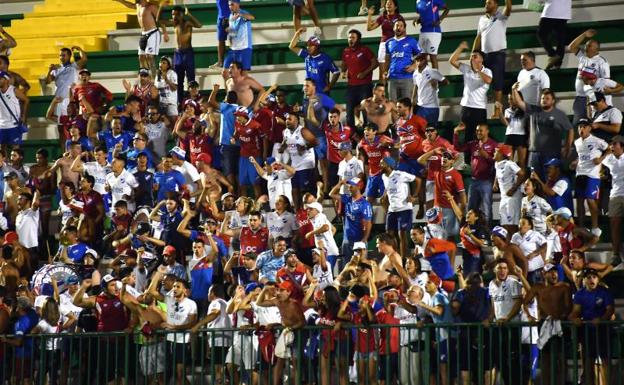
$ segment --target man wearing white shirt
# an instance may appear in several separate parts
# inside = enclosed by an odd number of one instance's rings
[[[436,127],[439,119],[439,108],[438,85],[448,85],[449,81],[436,69],[428,66],[428,54],[422,53],[416,57],[417,67],[413,73],[413,82],[414,84],[411,101],[417,101],[417,105],[416,114],[426,119],[429,126]]]
[[[598,77],[594,68],[586,67],[581,71],[580,75],[584,85],[585,96],[590,98],[591,102],[593,95],[595,98],[595,93],[603,93],[607,104],[612,106],[612,94],[617,94],[624,90],[624,85],[621,84],[611,79],[602,78]]]
[[[565,47],[567,35],[567,23],[572,17],[571,0],[545,0],[537,32],[537,37],[549,56],[548,64],[545,70],[560,68],[565,52]],[[551,42],[551,37],[554,33],[556,49]]]
[[[596,237],[600,237],[601,231],[598,227],[598,203],[600,187],[600,165],[602,161],[607,155],[606,151],[608,147],[607,142],[592,135],[592,126],[589,120],[585,119],[580,119],[578,126],[579,138],[574,141],[575,148],[579,158],[571,163],[570,168],[576,169],[575,194],[577,204],[576,209],[579,221],[578,225],[583,227],[585,216],[585,200],[591,214],[592,232]]]
[[[412,202],[417,199],[411,196],[410,191],[410,183],[415,182],[416,176],[403,171],[396,170],[396,161],[390,157],[386,157],[381,160],[382,178],[385,188],[384,195],[381,200],[387,202],[386,226],[385,228],[387,232],[394,236],[398,234],[399,238],[401,255],[408,256],[408,233],[411,228],[413,220],[413,210]]]
[[[181,172],[184,177],[186,182],[185,184],[192,195],[195,192],[199,189],[200,179],[201,179],[196,167],[189,162],[185,160],[186,156],[186,151],[177,146],[171,149],[169,153],[172,157],[173,169]]]
[[[111,166],[107,159],[107,149],[103,146],[98,146],[93,150],[95,161],[87,162],[83,163],[81,157],[76,157],[71,166],[71,171],[88,174],[94,177],[95,181],[92,189],[103,195],[107,193],[105,188],[106,182],[106,175],[111,172]]]
[[[307,203],[306,206],[307,212],[314,229],[305,235],[306,239],[314,236],[316,248],[325,249],[327,261],[331,264],[333,270],[336,260],[340,252],[333,236],[331,224],[323,212],[323,208],[321,204],[317,202]]]
[[[46,84],[55,81],[55,96],[64,99],[57,106],[57,110],[54,114],[60,118],[63,115],[67,115],[67,107],[69,103],[70,89],[74,83],[78,83],[78,70],[84,68],[87,62],[87,53],[77,46],[71,49],[64,47],[59,52],[60,65],[51,64],[45,80]],[[80,53],[79,60],[72,63],[72,50],[76,50]]]
[[[612,187],[610,193],[609,206],[608,213],[610,220],[612,246],[615,262],[620,261],[624,263],[624,259],[621,254],[621,241],[622,237],[621,230],[622,217],[624,217],[624,136],[618,135],[611,140],[610,154],[605,157],[602,164],[610,170],[612,181]],[[619,266],[624,268],[624,265]]]
[[[511,14],[512,6],[512,0],[505,0],[505,7],[502,13],[498,10],[499,4],[499,0],[486,0],[485,5],[485,15],[481,16],[478,22],[477,35],[473,43],[473,52],[479,50],[485,53],[484,65],[492,71],[492,85],[494,89],[496,102],[502,103],[502,92],[504,84],[507,41],[506,37],[507,21]],[[492,119],[498,119],[502,111],[497,109]]]
[[[254,157],[249,157],[249,160],[255,168],[258,174],[262,179],[266,180],[269,199],[269,204],[271,209],[275,209],[276,200],[282,195],[288,198],[289,202],[293,203],[292,190],[292,185],[291,180],[296,171],[294,168],[287,164],[279,162],[273,157],[268,157],[264,168],[259,165]]]
[[[519,89],[526,103],[535,105],[539,104],[542,91],[544,89],[550,88],[550,79],[546,71],[536,66],[535,61],[535,53],[531,51],[528,51],[521,54],[520,60],[522,69],[517,76],[517,81],[519,84]]]
[[[620,133],[622,122],[622,112],[606,102],[606,96],[600,92],[595,92],[595,101],[589,102],[594,111],[592,118],[592,135],[600,138],[608,142],[616,135]]]
[[[470,64],[463,63],[458,60],[463,51],[469,48],[467,41],[462,41],[456,50],[454,51],[449,60],[450,64],[462,73],[464,82],[464,86],[462,98],[460,103],[462,107],[461,116],[461,120],[466,127],[465,132],[465,141],[467,142],[475,139],[475,132],[478,125],[487,123],[487,92],[492,82],[492,71],[484,66],[484,55],[482,51],[473,51],[470,56]]]
[[[119,200],[125,200],[128,204],[128,210],[132,212],[134,211],[135,207],[134,199],[132,197],[134,189],[138,187],[137,181],[131,173],[125,169],[125,158],[122,156],[118,156],[113,159],[111,170],[113,171],[106,175],[106,191],[110,192],[112,200],[111,210]]]
[[[339,181],[347,181],[357,177],[363,180],[365,179],[364,174],[364,169],[362,160],[353,156],[351,142],[344,142],[340,144],[339,155],[343,158],[338,165],[338,173]],[[349,194],[349,190],[344,184],[340,189],[340,194]]]
[[[32,271],[38,270],[39,258],[38,248],[39,244],[38,240],[40,219],[39,208],[39,192],[35,191],[34,195],[23,191],[19,196],[17,204],[19,211],[16,217],[15,224],[16,231],[21,244],[29,251],[30,260]]]
[[[516,163],[509,159],[513,153],[510,145],[499,144],[494,154],[495,166],[495,180],[494,185],[500,192],[500,203],[499,207],[500,219],[500,225],[504,227],[511,232],[515,232],[520,218],[522,194],[520,187],[524,180],[525,173]]]

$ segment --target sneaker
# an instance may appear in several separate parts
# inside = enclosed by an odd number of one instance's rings
[[[368,9],[366,7],[362,6],[359,11],[358,14],[358,16],[366,16],[368,13]]]
[[[556,55],[556,56],[549,57],[548,63],[545,69],[546,70],[556,69],[556,68],[561,66],[560,62],[561,64],[562,59],[560,56]]]
[[[602,230],[599,228],[593,228],[591,231],[592,234],[597,237],[600,238],[601,234],[602,234]]]
[[[208,67],[209,70],[214,71],[222,71],[223,69],[223,64],[216,62]]]
[[[321,38],[323,34],[322,29],[320,27],[316,27],[313,29],[313,33],[316,37]]]

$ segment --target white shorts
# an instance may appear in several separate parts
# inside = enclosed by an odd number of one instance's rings
[[[156,31],[152,33],[152,30],[146,32],[142,32],[141,35],[142,37],[146,35],[151,33],[151,34],[147,40],[147,42],[144,51],[139,44],[138,53],[140,55],[147,55],[158,56],[159,52],[161,37],[161,33],[157,28]]]
[[[66,115],[67,115],[67,108],[70,102],[70,98],[64,98],[61,103],[56,104],[55,115],[59,118]]]
[[[434,194],[435,188],[435,182],[433,181],[427,180],[426,183],[425,187],[426,201],[433,201],[435,198],[435,192]]]
[[[439,46],[441,41],[442,33],[436,32],[424,32],[419,35],[419,45],[424,53],[435,55],[437,55]]]
[[[160,106],[162,110],[166,115],[167,116],[177,116],[178,114],[178,109],[177,105],[173,104],[161,104]]]
[[[378,50],[378,56],[377,58],[379,63],[385,63],[386,49],[386,42],[380,42]]]
[[[164,342],[159,342],[154,344],[142,346],[139,353],[139,361],[142,372],[144,375],[149,376],[159,373],[164,373],[165,369],[165,361],[166,355]]]
[[[516,197],[509,197],[501,198],[500,203],[499,209],[500,217],[500,225],[518,225],[520,219],[521,207],[521,196]]]
[[[256,354],[258,345],[257,340],[254,335],[245,335],[237,332],[234,337],[232,346],[229,349],[225,361],[228,364],[234,364],[246,370],[253,370],[256,360]]]

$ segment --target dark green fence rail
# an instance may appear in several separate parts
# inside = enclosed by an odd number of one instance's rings
[[[358,328],[345,324],[339,329],[308,327],[296,331],[290,356],[271,364],[265,358],[271,350],[258,345],[258,339],[277,339],[278,330],[257,330],[212,329],[200,331],[196,334],[158,331],[147,337],[141,333],[83,333],[24,336],[20,347],[0,341],[0,384],[10,379],[18,384],[26,383],[55,385],[124,383],[129,384],[177,383],[204,384],[336,384],[345,385],[354,380],[359,384],[406,384],[410,385],[439,384],[622,384],[624,371],[622,346],[624,342],[624,323],[616,322],[574,324],[566,322],[562,324],[562,334],[551,338],[541,350],[531,344],[539,334],[540,324],[512,323],[503,325],[463,324],[428,324],[374,325]],[[358,345],[367,335],[374,339],[373,345]],[[398,337],[399,345],[384,336]],[[174,338],[189,343],[173,343]],[[356,369],[349,374],[350,365],[355,365]]]

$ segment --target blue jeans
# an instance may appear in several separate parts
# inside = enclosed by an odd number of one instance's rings
[[[472,179],[469,187],[468,196],[468,210],[473,209],[478,209],[483,213],[486,223],[489,224],[492,218],[492,188],[493,182],[489,180],[478,180]]]
[[[177,49],[174,51],[173,64],[174,70],[177,74],[178,84],[177,90],[178,98],[178,103],[180,104],[184,101],[185,81],[185,74],[188,82],[195,80],[195,68],[194,53],[192,48],[188,48],[186,49]]]

